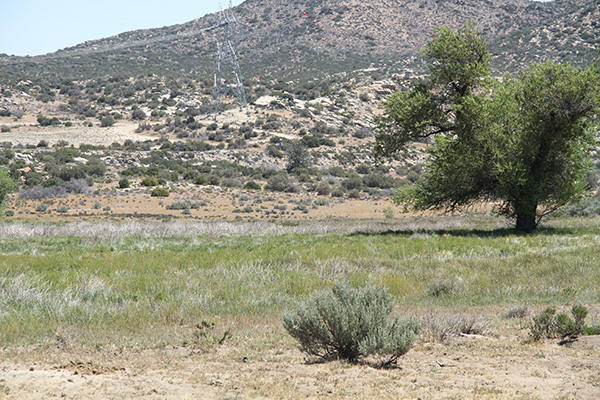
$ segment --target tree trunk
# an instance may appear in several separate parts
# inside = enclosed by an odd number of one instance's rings
[[[516,217],[516,230],[521,231],[527,233],[532,233],[537,227],[536,215],[537,207],[536,203],[532,204],[528,204],[530,202],[525,202],[526,204],[517,204],[515,205]]]
[[[523,232],[527,233],[531,233],[537,228],[536,219],[536,214],[531,215],[529,214],[523,215],[525,214],[521,214],[517,216],[516,225],[516,229]]]

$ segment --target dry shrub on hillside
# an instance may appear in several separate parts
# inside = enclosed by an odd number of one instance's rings
[[[87,194],[89,191],[89,187],[87,183],[84,179],[71,179],[71,180],[60,185],[48,187],[38,186],[24,190],[19,193],[19,198],[27,200],[38,199],[44,199],[56,197],[65,197],[69,194]]]

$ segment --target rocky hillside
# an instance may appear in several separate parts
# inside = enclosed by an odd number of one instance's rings
[[[379,68],[381,73],[397,72],[405,68],[417,68],[415,53],[430,39],[435,26],[445,25],[455,28],[470,20],[476,24],[489,43],[494,55],[496,65],[504,70],[518,69],[523,65],[549,57],[577,62],[590,62],[600,44],[600,33],[597,25],[600,18],[600,3],[595,0],[554,0],[546,3],[527,0],[344,0],[247,0],[233,10],[238,20],[235,42],[246,75],[270,78],[299,78],[364,68],[372,66]],[[203,31],[218,22],[218,14],[211,14],[184,24],[156,29],[134,31],[101,40],[88,42],[44,56],[34,57],[11,57],[0,54],[0,81],[39,78],[82,79],[110,75],[136,76],[151,73],[178,77],[191,76],[209,77],[214,69],[216,31]]]

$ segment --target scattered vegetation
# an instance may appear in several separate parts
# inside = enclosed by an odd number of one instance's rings
[[[15,222],[0,225],[0,248],[3,254],[0,269],[0,307],[6,312],[0,316],[0,343],[31,343],[53,337],[58,329],[69,329],[81,340],[92,340],[100,332],[112,338],[115,334],[153,347],[158,340],[178,346],[183,338],[177,332],[181,324],[194,324],[210,316],[219,317],[236,316],[278,318],[314,292],[329,290],[338,281],[347,281],[354,287],[374,286],[387,289],[387,293],[404,306],[429,310],[420,320],[422,339],[445,343],[460,334],[485,333],[489,330],[489,319],[482,316],[452,312],[467,307],[530,307],[542,304],[556,306],[567,303],[596,304],[600,300],[597,239],[600,225],[597,218],[558,220],[555,227],[540,228],[533,236],[523,236],[506,229],[492,229],[464,222],[459,226],[426,219],[410,225],[388,222],[354,223],[332,220],[294,224],[262,222],[243,223],[179,221],[175,222],[84,222],[61,224],[26,224]],[[426,291],[433,281],[445,276],[461,278],[460,295],[432,296]],[[61,204],[48,202],[47,212],[56,212]],[[173,332],[172,339],[162,336],[161,332]],[[76,262],[66,262],[73,254],[77,254]]]
[[[187,49],[175,57],[167,47],[136,57],[134,47],[108,57],[82,56],[76,76],[55,78],[69,57],[43,60],[35,57],[20,65],[17,57],[3,57],[1,100],[2,133],[21,132],[23,111],[15,105],[25,97],[36,100],[35,131],[62,130],[130,124],[158,139],[98,145],[73,145],[64,140],[49,139],[26,145],[0,144],[0,203],[7,198],[22,205],[3,212],[8,218],[0,227],[0,346],[36,344],[75,343],[98,349],[106,343],[119,350],[185,346],[185,354],[210,351],[232,339],[232,333],[222,321],[284,320],[284,327],[309,356],[360,362],[375,356],[383,367],[394,363],[409,350],[414,340],[446,344],[464,336],[488,334],[491,317],[456,311],[475,306],[507,309],[505,316],[525,321],[532,306],[552,305],[527,324],[531,341],[553,338],[569,341],[580,335],[600,334],[600,328],[585,306],[574,306],[569,313],[556,311],[564,304],[595,304],[599,303],[598,196],[585,197],[565,208],[560,219],[526,237],[507,229],[472,223],[480,217],[460,217],[451,223],[426,218],[407,223],[395,218],[394,208],[382,209],[383,222],[347,222],[328,215],[323,221],[230,223],[194,221],[215,196],[231,196],[236,219],[299,217],[351,199],[387,200],[397,187],[424,186],[434,181],[423,168],[423,147],[444,151],[455,144],[422,137],[382,166],[373,158],[371,121],[359,110],[372,110],[386,93],[398,89],[423,109],[446,129],[454,122],[488,133],[528,131],[531,126],[558,127],[574,136],[584,131],[570,130],[557,115],[574,114],[565,106],[556,114],[546,100],[565,89],[571,100],[598,92],[575,83],[590,80],[581,70],[552,64],[530,67],[513,65],[524,73],[503,80],[500,99],[473,96],[490,92],[487,79],[476,77],[473,90],[453,104],[447,100],[462,90],[460,79],[438,80],[433,96],[423,96],[423,88],[404,91],[415,77],[382,76],[414,61],[378,60],[367,55],[333,64],[307,49],[298,48],[291,60],[303,53],[300,69],[275,62],[268,53],[259,58],[281,72],[254,65],[261,76],[245,84],[251,103],[268,94],[276,99],[258,107],[256,117],[242,123],[209,123],[211,81],[197,76],[209,59]],[[465,179],[485,187],[486,200],[507,192],[516,201],[503,209],[527,232],[537,228],[537,221],[519,224],[517,187],[529,177],[520,173],[534,167],[503,162],[527,159],[531,155],[504,151],[505,136],[498,134],[490,143],[471,137],[459,146],[460,166],[479,172],[498,167],[497,182]],[[551,187],[551,200],[562,206],[576,194],[598,188],[598,167],[582,179],[583,171],[596,160],[577,158],[589,149],[590,130],[579,136],[580,148],[570,147],[548,129],[537,135],[559,143],[560,155],[548,161],[539,181],[527,181],[527,188]],[[133,222],[22,223],[22,219],[80,219],[92,209],[95,216],[121,213],[131,193],[170,198],[151,200],[168,210],[162,223],[148,222],[145,215]],[[591,29],[570,42],[563,54],[579,58],[587,58],[579,43],[592,44],[598,37]],[[501,103],[521,98],[546,108],[541,114],[505,111]],[[506,36],[506,51],[515,53],[514,42],[535,43],[534,30],[518,32],[524,39]],[[319,16],[341,24],[348,22],[336,5]],[[460,169],[437,164],[444,177],[474,178]],[[422,316],[403,321],[390,315],[395,305],[402,314],[405,306]],[[364,35],[370,48],[384,47],[371,33]],[[453,190],[472,189],[462,180],[449,180]],[[526,150],[532,136],[525,136],[511,145]],[[562,186],[554,186],[556,176],[576,177]],[[293,70],[304,79],[274,79]],[[251,28],[259,31],[264,18],[258,15]],[[275,347],[285,343],[279,324]],[[167,73],[147,66],[170,64]],[[18,75],[39,68],[28,81]],[[432,98],[444,102],[437,110],[430,107]],[[561,160],[579,172],[559,169]],[[485,148],[484,156],[471,152],[472,148]],[[546,77],[560,77],[553,88]],[[497,57],[497,63],[513,63],[506,57]],[[109,59],[111,74],[101,72]],[[453,72],[471,64],[458,62]],[[326,68],[327,78],[313,73]],[[333,53],[338,42],[325,45]],[[534,200],[547,205],[537,192]],[[178,35],[179,46],[188,36]],[[195,54],[191,64],[185,54]],[[447,32],[437,31],[439,41]],[[551,33],[557,27],[545,23]]]

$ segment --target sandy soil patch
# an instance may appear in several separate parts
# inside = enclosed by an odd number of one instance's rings
[[[55,144],[60,140],[66,141],[71,145],[78,147],[83,144],[108,146],[115,142],[123,143],[126,140],[138,141],[153,140],[158,137],[139,134],[135,132],[138,126],[137,123],[124,121],[117,123],[111,127],[106,128],[102,128],[98,126],[90,127],[85,127],[81,125],[75,125],[71,127],[41,127],[37,125],[21,125],[19,128],[13,129],[9,132],[0,133],[0,142],[11,142],[15,145],[37,145],[41,140],[45,140],[51,146]]]
[[[289,338],[275,324],[250,331],[234,331],[232,342],[206,352],[183,347],[157,349],[121,350],[116,348],[99,352],[91,349],[66,349],[51,345],[23,348],[16,351],[3,350],[0,365],[0,399],[40,399],[57,398],[80,399],[227,399],[232,398],[255,399],[314,399],[318,398],[351,399],[600,399],[600,337],[582,337],[570,346],[559,346],[554,340],[543,343],[523,343],[524,333],[510,325],[500,334],[488,337],[461,338],[450,344],[419,343],[400,360],[398,366],[390,369],[376,369],[369,365],[353,365],[341,362],[308,363]]]

